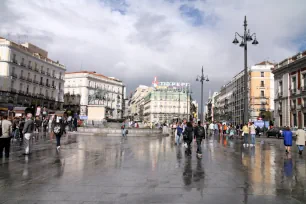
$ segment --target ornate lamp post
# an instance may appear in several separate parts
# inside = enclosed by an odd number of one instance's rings
[[[249,117],[248,102],[249,98],[248,89],[248,79],[247,60],[247,42],[249,42],[253,40],[252,44],[255,45],[259,44],[256,38],[256,33],[250,34],[250,30],[247,29],[247,24],[246,15],[244,21],[243,27],[244,25],[244,34],[242,35],[238,34],[240,33],[235,32],[235,38],[233,41],[234,44],[238,44],[239,42],[237,39],[237,35],[242,39],[240,44],[239,46],[244,48],[244,89],[245,93],[244,102],[244,121],[242,122],[246,123],[249,121]],[[254,36],[254,41],[253,39]]]
[[[204,107],[203,100],[203,83],[204,81],[208,82],[209,80],[207,75],[205,76],[204,77],[203,66],[202,67],[202,72],[200,76],[197,76],[196,81],[199,81],[201,84],[201,115],[200,113],[201,117],[201,122],[204,122],[203,105]]]

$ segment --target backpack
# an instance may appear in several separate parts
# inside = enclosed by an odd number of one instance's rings
[[[54,134],[58,135],[61,134],[62,131],[61,124],[57,123],[56,125],[55,123],[54,130]]]
[[[204,127],[200,126],[197,128],[197,135],[201,137],[199,138],[204,138],[205,136],[205,132]]]

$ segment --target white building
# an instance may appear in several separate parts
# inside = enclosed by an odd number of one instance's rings
[[[101,119],[106,118],[118,119],[123,118],[125,107],[126,90],[125,86],[123,82],[113,77],[107,77],[101,74],[95,72],[85,71],[81,71],[79,72],[73,72],[65,73],[65,107],[68,109],[73,107],[74,111],[80,112],[80,116],[84,116],[88,115],[88,108],[92,106],[93,107],[105,107],[105,115],[101,115]],[[74,97],[73,104],[69,103],[70,98]]]
[[[153,87],[143,86],[145,85],[139,85],[141,86],[137,87],[133,94],[131,100],[130,98],[130,103],[129,107],[130,111],[130,115],[134,121],[143,121],[144,119],[144,99],[153,89]]]
[[[5,108],[18,106],[29,107],[43,106],[52,109],[61,109],[63,105],[64,100],[63,96],[64,82],[63,76],[66,69],[64,65],[60,64],[58,61],[54,61],[48,58],[48,52],[30,43],[18,44],[0,37],[0,75],[1,79],[0,94],[0,106]]]

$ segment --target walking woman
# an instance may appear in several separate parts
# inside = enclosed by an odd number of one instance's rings
[[[284,144],[286,148],[286,154],[290,153],[291,152],[292,140],[292,132],[289,127],[285,127],[287,128],[283,131],[284,140]]]
[[[183,129],[181,123],[182,122],[179,122],[176,128],[175,134],[176,132],[175,141],[176,145],[180,145],[180,136],[182,135]]]
[[[306,139],[306,135],[304,130],[303,130],[300,126],[296,132],[296,144],[299,150],[299,154],[302,155],[302,151],[303,152]]]

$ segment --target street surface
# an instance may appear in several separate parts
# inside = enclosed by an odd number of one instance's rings
[[[289,204],[295,204],[306,203],[306,154],[301,157],[297,154],[297,150],[295,146],[290,157],[286,157],[282,139],[268,138],[258,138],[256,147],[243,148],[240,140],[231,140],[221,139],[217,136],[206,139],[203,145],[203,158],[200,160],[196,158],[194,144],[192,157],[185,157],[184,148],[175,146],[173,137],[131,137],[126,140],[116,137],[104,137],[80,135],[72,135],[62,139],[62,149],[59,154],[55,151],[55,146],[45,142],[37,144],[32,155],[28,157],[22,156],[20,151],[14,152],[9,160],[0,160],[0,203],[11,204],[82,204],[127,203],[133,204],[164,203],[187,204],[194,203],[221,204],[225,203],[244,204],[262,204],[266,203]]]

